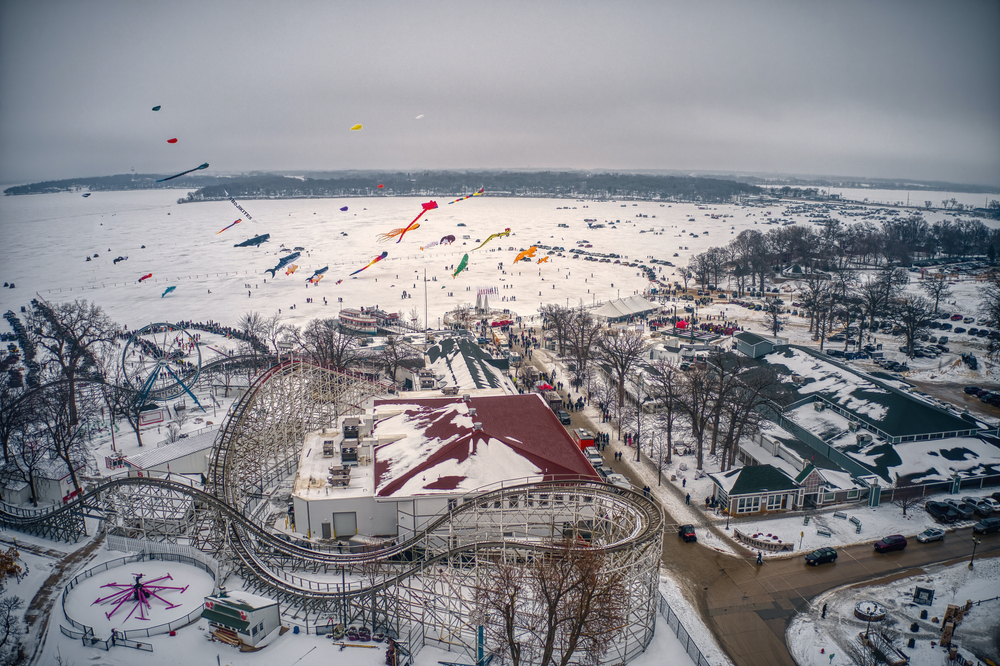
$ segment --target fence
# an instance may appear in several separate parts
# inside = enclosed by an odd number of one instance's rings
[[[668,603],[660,592],[659,606],[658,610],[660,615],[665,619],[668,625],[696,666],[710,666],[710,662],[705,657]]]

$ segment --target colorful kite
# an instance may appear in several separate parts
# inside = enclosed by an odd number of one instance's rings
[[[380,255],[375,258],[365,266],[350,274],[349,277],[357,274],[378,262],[387,257],[387,251],[383,251]]]
[[[185,175],[194,171],[207,169],[209,167],[209,163],[204,163],[199,166],[169,177],[162,179],[157,180],[156,182],[163,182],[171,180]]]
[[[537,246],[533,246],[528,249],[519,253],[516,257],[513,263],[516,263],[522,260],[529,258],[533,258],[537,250]]]
[[[509,236],[511,232],[511,228],[505,228],[504,232],[500,232],[493,234],[486,239],[481,245],[473,249],[472,251],[478,250],[492,240],[496,238],[505,237]]]
[[[469,255],[465,254],[462,259],[458,266],[453,274],[453,279],[461,272],[467,269],[468,265]]]
[[[272,269],[266,269],[265,272],[270,272],[272,277],[273,278],[278,270],[292,263],[295,259],[299,258],[300,254],[299,252],[294,252],[293,254],[287,255],[279,260],[278,264]]]
[[[453,243],[457,238],[453,235],[449,235],[444,237],[439,241],[433,241],[424,246],[419,249],[423,250],[428,249],[440,245],[447,245]]]
[[[348,207],[346,206],[340,208],[340,211],[346,212],[348,209]]]
[[[139,278],[138,282],[142,282],[147,279],[152,277],[153,273],[149,273]]]
[[[318,283],[319,281],[327,271],[329,267],[327,266],[320,269],[315,270],[313,275],[309,278],[307,278],[306,282]]]
[[[422,210],[407,227],[400,229],[395,229],[387,233],[381,234],[377,237],[380,242],[386,242],[391,239],[398,237],[396,242],[399,243],[406,232],[413,229],[420,228],[417,222],[423,214],[431,210],[438,208],[438,204],[434,200],[422,204]]]
[[[218,235],[222,233],[226,230],[233,227],[234,226],[242,221],[242,219],[237,219],[236,221],[226,227],[215,234],[216,235]]]
[[[550,257],[546,256],[538,260],[537,263],[540,264],[544,262],[548,262]]]
[[[249,214],[234,198],[230,197],[229,199],[232,204],[238,209],[247,220],[253,221],[253,218]],[[229,196],[228,192],[224,190],[226,196]]]
[[[161,298],[172,292],[176,289],[176,286],[170,286],[161,294]]]
[[[362,125],[360,124],[358,124],[350,128],[353,131],[360,130],[362,129]]]
[[[484,194],[484,188],[481,188],[480,190],[471,194],[457,199],[453,201],[449,202],[449,205],[458,202],[477,196]]]
[[[338,285],[342,283],[343,281],[343,279],[338,279],[335,284],[336,285]]]
[[[152,111],[154,111],[155,112],[160,110],[162,106],[158,105],[153,107],[152,106]]]
[[[87,198],[87,197],[91,196],[91,193],[88,192],[88,193],[81,194],[83,198]]]
[[[420,224],[412,224],[405,228],[400,228],[394,229],[389,232],[377,235],[378,242],[386,242],[392,239],[392,238],[401,237],[407,230],[420,228]]]
[[[175,144],[179,141],[178,140],[177,138],[170,138],[172,139],[168,139],[167,142],[169,144]]]
[[[234,247],[243,247],[258,246],[263,243],[268,241],[270,234],[262,234],[246,240],[238,244],[235,244]]]
[[[287,268],[285,272],[286,276],[293,274],[298,268],[298,264],[293,264]]]

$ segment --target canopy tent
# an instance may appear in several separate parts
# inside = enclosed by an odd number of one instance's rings
[[[617,320],[626,319],[633,316],[658,312],[660,308],[659,304],[649,301],[637,296],[633,296],[625,299],[617,299],[609,301],[593,312],[594,316],[607,320]]]

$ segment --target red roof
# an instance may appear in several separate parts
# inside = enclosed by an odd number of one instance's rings
[[[405,408],[403,413],[380,423],[376,428],[378,435],[393,435],[394,419],[399,430],[420,433],[416,438],[410,435],[393,443],[379,446],[375,454],[375,487],[377,496],[388,497],[407,486],[406,495],[437,491],[468,491],[507,479],[510,468],[527,469],[547,480],[568,476],[583,476],[599,480],[595,471],[552,411],[538,394],[472,397],[467,404],[459,397],[413,399],[375,400],[376,410],[384,413],[394,404]],[[482,431],[473,429],[472,422],[482,423]],[[475,416],[469,416],[469,408],[477,410]]]

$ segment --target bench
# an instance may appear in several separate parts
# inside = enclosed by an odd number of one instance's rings
[[[817,528],[817,535],[822,535],[828,537],[832,537],[832,533],[828,530],[824,528]]]
[[[810,516],[805,516],[803,520],[803,524],[804,526],[808,526],[810,522],[811,518]]]
[[[842,519],[847,519],[848,517],[847,513],[841,512],[835,512],[833,515],[834,517]]]
[[[862,523],[859,519],[855,517],[852,517],[848,520],[856,526],[856,533],[860,535]]]

